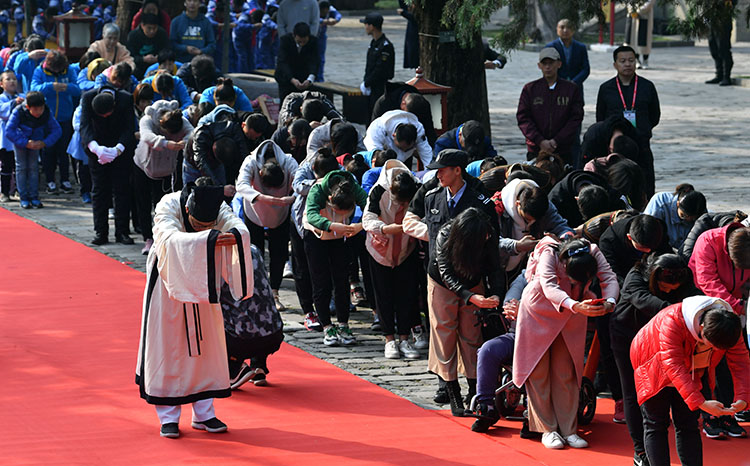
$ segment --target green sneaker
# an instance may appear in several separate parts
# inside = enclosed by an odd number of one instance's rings
[[[348,325],[339,325],[338,330],[338,337],[340,344],[347,346],[356,344],[356,339]]]
[[[324,338],[323,343],[327,346],[338,346],[339,342],[339,332],[336,326],[332,325],[324,330]]]

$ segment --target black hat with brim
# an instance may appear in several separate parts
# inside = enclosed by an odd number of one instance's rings
[[[449,167],[458,167],[465,168],[468,163],[468,155],[465,151],[456,149],[444,149],[438,154],[437,158],[430,163],[426,168],[429,169],[437,169]]]

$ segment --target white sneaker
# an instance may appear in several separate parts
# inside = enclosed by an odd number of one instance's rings
[[[283,273],[283,278],[293,278],[293,273],[292,266],[290,261],[287,261],[284,268]]]
[[[642,63],[641,69],[646,70],[648,70],[649,66],[648,59],[644,59]]]
[[[572,434],[564,438],[565,441],[570,447],[579,449],[582,448],[586,448],[589,446],[588,442],[576,434]]]
[[[388,359],[400,359],[400,352],[398,344],[395,340],[387,341],[385,345],[384,356]]]
[[[421,356],[419,352],[414,348],[408,340],[402,340],[399,344],[399,350],[403,357],[407,359],[419,359]]]
[[[413,328],[411,332],[414,342],[413,347],[417,349],[427,349],[429,346],[429,338],[427,333],[422,326],[418,326]]]
[[[115,215],[114,210],[113,208],[109,208],[108,211],[108,219],[112,220],[115,219]]]
[[[272,290],[273,297],[274,303],[278,311],[278,312],[282,312],[286,311],[286,307],[284,305],[280,300],[279,294],[278,290]]]
[[[542,443],[546,448],[551,449],[563,449],[565,444],[564,440],[558,432],[545,432],[542,436]]]

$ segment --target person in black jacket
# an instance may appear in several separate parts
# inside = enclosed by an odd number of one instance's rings
[[[317,38],[311,35],[309,24],[300,22],[295,25],[292,33],[284,35],[280,39],[279,50],[275,75],[279,88],[279,97],[282,102],[289,93],[307,90],[314,81],[319,65],[319,58]]]
[[[679,249],[678,253],[685,261],[689,261],[693,251],[696,242],[701,234],[708,230],[723,227],[731,223],[741,222],[747,218],[747,214],[741,211],[737,210],[735,211],[711,213],[709,212],[702,215],[696,220],[687,236]]]
[[[395,51],[392,43],[390,42],[382,31],[383,17],[377,13],[370,13],[359,21],[365,25],[365,31],[373,38],[368,48],[367,55],[366,67],[363,81],[360,87],[364,95],[369,96],[369,101],[368,114],[372,114],[376,102],[385,91],[385,85],[388,80],[393,78],[395,69]]]
[[[159,26],[159,18],[153,14],[147,13],[142,15],[141,23],[137,28],[130,31],[127,38],[127,47],[135,62],[135,69],[134,74],[139,80],[143,79],[144,74],[149,66],[157,62],[159,52],[170,48],[169,38],[167,32]]]
[[[620,201],[615,193],[607,191],[607,180],[596,173],[582,170],[574,170],[569,173],[553,187],[549,195],[549,199],[555,206],[559,214],[566,219],[571,227],[577,227],[590,218],[605,212],[609,212],[623,208],[624,204]],[[587,205],[582,205],[578,202],[580,193],[588,186],[596,186],[602,189],[588,192],[586,201]],[[593,204],[598,205],[592,210],[587,207]],[[586,209],[586,215],[581,211]]]
[[[130,177],[135,144],[135,123],[133,97],[128,93],[106,85],[84,93],[81,100],[81,141],[89,157],[89,165],[93,184],[92,201],[95,235],[92,244],[101,245],[108,243],[108,210],[114,193],[115,225],[115,238],[118,243],[133,244],[133,239],[128,236],[128,225],[130,209]]]
[[[193,57],[191,61],[182,64],[178,70],[176,76],[180,78],[186,85],[191,98],[194,102],[198,102],[201,94],[205,89],[216,85],[218,79],[221,75],[216,68],[214,60],[210,55],[203,54]]]
[[[635,141],[639,140],[636,128],[620,114],[615,114],[591,125],[584,134],[581,148],[582,156],[582,165],[594,159],[605,157],[614,152],[614,142],[617,137],[621,135],[627,136]]]
[[[407,25],[405,35],[403,69],[418,68],[420,59],[419,42],[419,26],[413,13],[414,7],[413,3],[407,5],[405,0],[399,0],[399,7],[396,12],[407,20]]]
[[[441,227],[435,239],[434,254],[430,261],[428,271],[428,304],[430,316],[431,337],[428,364],[430,370],[445,381],[453,416],[463,416],[464,407],[458,382],[458,357],[460,353],[464,374],[468,380],[473,380],[474,396],[476,389],[476,374],[477,352],[482,342],[481,327],[477,325],[475,310],[494,308],[500,305],[501,272],[499,260],[497,234],[492,220],[481,209],[470,207],[459,214],[449,223]]]
[[[207,176],[211,178],[215,185],[222,186],[234,185],[241,165],[248,152],[246,138],[242,129],[242,123],[236,121],[228,114],[228,118],[200,125],[194,132],[191,139],[188,143],[184,154],[183,173],[183,180],[185,184],[196,179],[201,176]]]
[[[643,169],[646,176],[646,190],[649,198],[654,194],[655,190],[653,155],[650,149],[650,142],[653,128],[658,125],[660,118],[660,105],[656,88],[651,81],[635,74],[636,60],[635,50],[628,46],[620,46],[613,52],[614,62],[614,67],[617,71],[617,76],[603,83],[599,89],[596,108],[596,122],[602,121],[613,115],[620,115],[627,119],[637,129],[640,148],[639,164]]]
[[[618,284],[621,286],[630,269],[641,259],[643,255],[655,252],[664,253],[671,252],[664,222],[657,218],[646,214],[641,214],[613,223],[601,236],[598,245],[618,279]]]
[[[693,284],[693,275],[685,260],[674,254],[651,254],[643,261],[635,265],[627,275],[620,292],[620,298],[610,318],[609,324],[611,347],[619,374],[623,397],[621,406],[634,447],[634,460],[640,460],[642,465],[645,454],[643,431],[643,419],[638,405],[633,369],[630,358],[630,347],[635,335],[650,319],[667,306],[680,302],[686,297],[700,294]]]

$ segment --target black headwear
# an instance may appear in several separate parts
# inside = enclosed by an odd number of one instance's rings
[[[188,213],[200,222],[206,223],[216,221],[221,205],[224,200],[224,191],[222,186],[195,186],[188,198],[187,205]]]

